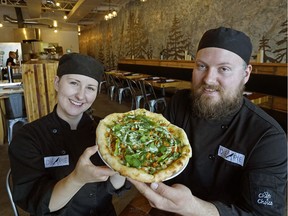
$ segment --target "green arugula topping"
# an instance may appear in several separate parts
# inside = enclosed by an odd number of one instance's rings
[[[140,168],[153,175],[158,170],[165,168],[176,159],[180,157],[179,147],[180,143],[179,139],[174,137],[169,131],[167,126],[160,122],[155,122],[145,115],[137,115],[137,116],[129,114],[124,116],[121,120],[115,121],[112,126],[108,127],[110,136],[106,138],[110,144],[110,150],[113,155],[119,157],[124,163],[124,165],[131,167]]]

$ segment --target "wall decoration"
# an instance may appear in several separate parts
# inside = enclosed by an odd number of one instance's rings
[[[194,57],[200,38],[205,31],[212,28],[216,28],[220,26],[229,27],[245,32],[251,39],[253,45],[253,49],[251,61],[255,61],[259,50],[263,49],[263,62],[287,62],[287,1],[283,0],[256,0],[252,1],[246,0],[242,0],[231,5],[230,0],[215,1],[207,0],[198,1],[184,0],[166,0],[148,1],[143,4],[138,1],[131,0],[124,8],[119,11],[116,18],[108,21],[104,21],[92,27],[82,30],[79,41],[81,53],[89,53],[104,62],[107,68],[111,68],[116,67],[118,59],[126,58],[157,59],[184,60],[186,53]]]
[[[279,41],[276,42],[277,46],[279,46],[272,52],[276,54],[276,62],[288,62],[288,58],[287,47],[288,46],[287,41],[287,20],[281,24],[281,28],[279,32],[278,32],[281,37]]]
[[[133,58],[147,59],[151,58],[151,50],[149,50],[149,39],[148,39],[146,34],[145,33],[145,28],[141,22],[141,18],[140,20],[134,13],[130,13],[129,15],[128,22],[128,26],[126,30],[126,36],[125,47],[127,51],[126,52],[126,56]]]
[[[189,45],[188,38],[184,36],[184,33],[182,33],[181,26],[181,22],[177,17],[175,14],[173,21],[171,29],[169,32],[168,37],[168,39],[165,52],[167,59],[171,59],[176,60],[184,59],[185,51],[187,51],[189,49]]]

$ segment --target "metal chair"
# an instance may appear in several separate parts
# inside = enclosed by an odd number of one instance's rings
[[[126,79],[127,83],[130,88],[132,98],[131,109],[132,110],[133,110],[135,105],[135,109],[136,109],[140,108],[141,102],[141,101],[144,97],[140,87],[139,82],[135,81],[137,80]],[[146,95],[148,96],[151,94],[149,93]]]
[[[127,84],[125,80],[126,79],[120,79],[119,77],[111,75],[112,81],[115,87],[115,100],[117,100],[117,98],[120,105],[122,102],[123,95],[128,92],[130,93],[130,88]]]
[[[111,101],[112,100],[113,100],[115,88],[115,86],[113,82],[113,78],[111,74],[105,73],[104,76],[105,76],[106,84],[107,93]]]
[[[14,126],[15,127],[20,125],[21,126],[27,123],[27,119],[25,106],[24,101],[23,94],[19,93],[17,94],[12,94],[8,96],[8,97],[4,99],[6,115],[7,129],[7,133],[8,145],[11,142],[14,130]]]
[[[12,178],[11,173],[11,169],[9,169],[7,174],[6,177],[6,188],[8,195],[12,208],[14,215],[15,216],[19,216],[19,214],[16,204],[15,204],[12,196],[12,192],[11,179]]]
[[[100,94],[102,89],[103,84],[106,90],[107,89],[106,84],[107,83],[105,74],[104,72],[102,80],[99,84],[98,89],[98,94]]]
[[[166,101],[164,96],[163,95],[159,96],[156,95],[154,88],[151,83],[147,82],[144,81],[146,80],[139,80],[140,86],[144,99],[144,108],[148,108],[151,112],[163,112],[166,106]],[[160,111],[159,108],[161,104],[162,106],[162,110]]]

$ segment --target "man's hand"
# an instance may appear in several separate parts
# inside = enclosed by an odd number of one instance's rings
[[[216,208],[213,204],[202,200],[192,195],[190,189],[185,186],[180,184],[176,184],[171,187],[166,185],[163,183],[154,183],[150,184],[150,186],[146,184],[129,178],[129,180],[139,191],[142,194],[147,198],[151,206],[162,210],[176,213],[181,215],[198,216],[208,216],[206,215],[213,216],[219,216],[218,210]]]
[[[116,175],[110,176],[110,178],[109,178],[111,183],[116,190],[120,188],[124,185],[126,178],[122,176],[118,173],[114,174]]]

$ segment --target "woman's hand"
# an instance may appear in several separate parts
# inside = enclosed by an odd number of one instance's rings
[[[64,207],[69,201],[81,188],[81,187],[87,183],[96,182],[100,182],[105,181],[111,176],[115,175],[117,173],[105,166],[96,166],[90,161],[90,157],[96,153],[98,149],[96,145],[86,149],[80,157],[75,168],[72,173],[67,176],[56,183],[53,189],[49,204],[49,208],[51,212],[56,211]]]
[[[95,154],[98,150],[98,148],[95,144],[95,146],[89,147],[86,149],[80,157],[74,170],[72,173],[76,181],[83,185],[87,183],[96,182],[100,182],[105,181],[110,177],[108,176],[112,176],[116,174],[116,172],[105,166],[96,166],[91,162],[90,157]]]
[[[162,210],[176,213],[181,215],[198,216],[206,215],[213,216],[219,216],[217,208],[211,203],[202,200],[192,195],[190,189],[185,186],[180,184],[176,184],[172,186],[168,186],[163,183],[153,183],[149,185],[129,178],[129,180],[139,191],[142,194],[147,198],[151,206]]]

